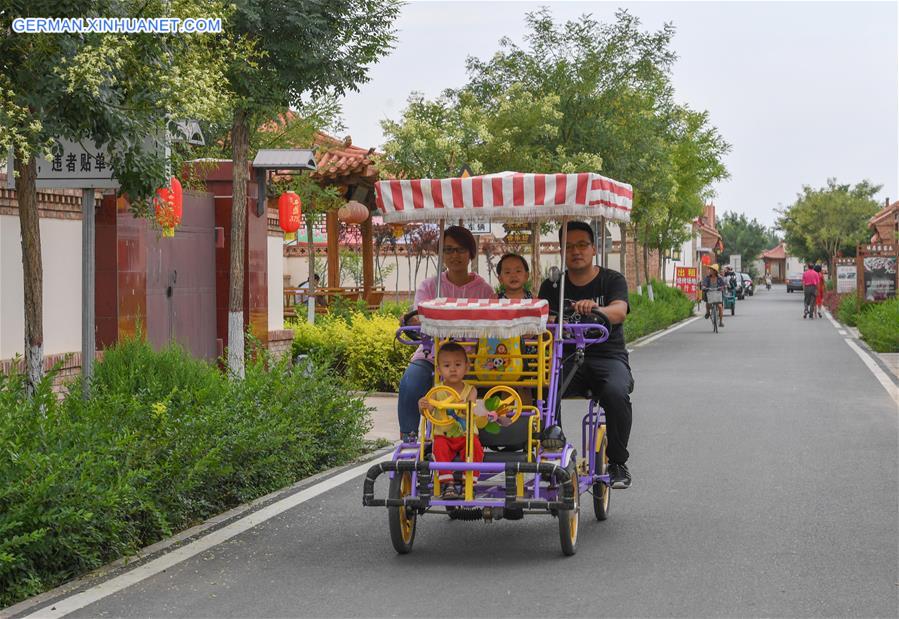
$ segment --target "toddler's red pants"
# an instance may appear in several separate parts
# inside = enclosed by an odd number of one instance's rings
[[[460,461],[464,461],[465,451],[466,437],[449,437],[442,435],[438,435],[434,437],[432,448],[432,452],[436,461],[441,462],[451,462],[458,454]],[[484,451],[477,435],[473,436],[473,451],[472,458],[473,462],[483,462]],[[438,479],[442,482],[451,482],[453,478],[453,471],[440,470]],[[473,476],[475,480],[479,477],[479,471],[473,471]]]

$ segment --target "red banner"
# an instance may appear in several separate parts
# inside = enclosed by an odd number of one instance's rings
[[[676,267],[675,280],[675,286],[679,288],[691,299],[697,299],[699,291],[697,267]]]

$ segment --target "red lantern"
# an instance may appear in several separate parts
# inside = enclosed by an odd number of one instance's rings
[[[711,264],[711,256],[707,254],[704,254],[701,259],[701,263],[704,265],[708,265]]]
[[[301,216],[301,199],[294,191],[287,191],[282,193],[278,200],[279,220],[279,225],[285,234],[284,239],[289,241],[295,239],[297,230],[299,229]]]
[[[175,228],[181,223],[183,211],[183,189],[177,178],[173,177],[170,180],[170,187],[163,187],[157,190],[155,201],[155,212],[157,221],[161,227],[163,237],[173,237]]]
[[[369,217],[369,211],[367,207],[356,201],[350,201],[338,210],[338,219],[347,224],[358,224],[363,222]]]

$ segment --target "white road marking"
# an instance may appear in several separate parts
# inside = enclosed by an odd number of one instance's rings
[[[842,336],[846,336],[848,335],[846,331],[842,329],[839,329],[838,333]]]
[[[891,379],[887,375],[867,353],[851,339],[845,338],[846,342],[850,347],[860,357],[863,362],[887,391],[889,395],[897,405],[897,413],[899,413],[899,389]]]
[[[839,330],[843,327],[834,319],[829,311],[830,310],[826,310],[825,309],[824,314],[834,327]]]
[[[695,321],[700,319],[700,316],[696,316],[661,332],[638,343],[633,345],[633,348],[641,347],[654,341],[687,325]]]
[[[358,480],[372,465],[390,459],[392,454],[388,453],[382,457],[345,471],[249,514],[226,526],[120,575],[81,592],[49,605],[25,616],[31,618],[49,618],[62,617],[153,576],[183,561],[208,550],[286,511],[349,481]]]

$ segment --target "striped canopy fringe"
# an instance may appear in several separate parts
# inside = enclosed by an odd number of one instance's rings
[[[629,222],[633,194],[631,186],[593,173],[563,174],[539,174],[501,173],[501,174],[463,178],[396,180],[380,181],[375,185],[377,205],[386,223],[421,222],[460,219],[468,221],[530,221],[553,220],[566,216],[579,217],[604,217],[614,221]]]

